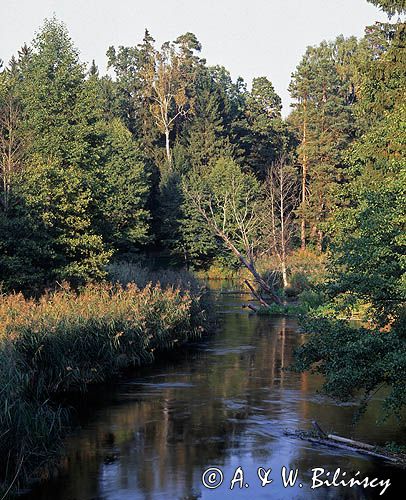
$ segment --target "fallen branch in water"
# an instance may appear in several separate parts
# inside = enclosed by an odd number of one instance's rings
[[[263,307],[269,307],[269,305],[254,288],[248,280],[244,280],[244,282],[250,290],[252,294],[260,303]]]
[[[384,449],[369,444],[332,434],[328,434],[324,432],[316,421],[312,422],[315,432],[293,431],[285,430],[284,434],[288,436],[293,436],[312,443],[342,449],[347,451],[356,452],[389,461],[398,464],[402,466],[406,466],[406,457],[385,451]]]
[[[257,313],[259,309],[254,306],[250,304],[244,304],[243,303],[242,308],[248,308],[254,312]]]

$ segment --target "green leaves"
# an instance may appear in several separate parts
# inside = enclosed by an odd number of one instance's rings
[[[39,163],[35,164],[26,169],[25,180],[21,193],[28,209],[32,215],[42,221],[43,229],[49,241],[48,245],[51,253],[48,276],[57,279],[68,279],[75,283],[80,283],[90,279],[105,276],[103,269],[112,253],[104,249],[102,238],[93,232],[89,212],[89,208],[91,201],[91,191],[86,188],[85,177],[77,167],[63,167],[58,163],[54,162],[49,164]]]
[[[384,386],[389,387],[390,391],[386,394],[385,401],[387,414],[394,412],[400,416],[400,410],[406,402],[406,370],[405,339],[398,330],[385,331],[371,330],[367,328],[357,328],[349,325],[344,321],[321,319],[309,319],[303,326],[308,334],[306,343],[296,351],[294,369],[300,371],[307,370],[313,367],[315,371],[326,377],[324,388],[327,393],[339,399],[345,400],[358,395],[360,390],[364,395],[364,405],[373,392]]]
[[[240,250],[244,249],[251,256],[254,248],[258,243],[259,225],[259,201],[261,197],[261,186],[253,174],[243,172],[236,162],[229,158],[221,158],[207,169],[197,169],[192,171],[188,179],[184,181],[183,188],[186,200],[185,204],[187,213],[192,214],[200,228],[204,228],[201,234],[205,235],[206,229],[222,246],[228,241],[232,242]]]
[[[379,7],[391,17],[396,14],[400,15],[406,13],[406,0],[369,0],[367,1]]]
[[[0,74],[13,94],[18,110],[13,130],[18,139],[14,144],[23,145],[18,152],[18,176],[7,182],[7,191],[4,196],[10,206],[4,215],[0,213],[0,224],[8,233],[0,239],[0,247],[3,251],[0,260],[1,278],[7,288],[40,288],[58,279],[67,279],[76,284],[105,277],[105,267],[114,251],[131,252],[149,239],[149,212],[146,207],[150,190],[149,174],[145,165],[145,160],[131,134],[118,118],[112,118],[113,109],[109,109],[111,86],[107,80],[100,79],[94,66],[87,80],[83,65],[64,25],[53,18],[45,23],[33,42],[32,49],[25,48],[13,65],[13,71]],[[27,226],[27,237],[22,237],[21,228]],[[0,108],[6,106],[0,97]]]
[[[347,153],[348,177],[338,190],[337,204],[327,226],[331,240],[330,251],[330,276],[327,288],[331,299],[331,311],[335,316],[355,303],[368,305],[368,327],[357,328],[331,317],[312,319],[304,326],[311,336],[298,352],[296,368],[302,370],[313,368],[325,376],[325,390],[334,396],[344,398],[362,391],[364,395],[364,407],[370,395],[382,387],[390,390],[385,402],[387,412],[399,414],[406,403],[406,271],[406,166],[404,125],[406,108],[401,98],[404,81],[398,74],[404,72],[402,54],[404,25],[391,27],[394,36],[390,44],[369,55],[368,64],[359,68],[364,72],[361,80],[364,89],[371,87],[374,91],[362,94],[356,108],[368,111],[368,120],[362,124],[366,131]],[[393,72],[375,81],[375,76],[387,67],[390,60]]]

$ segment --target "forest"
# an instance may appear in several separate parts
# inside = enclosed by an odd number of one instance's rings
[[[26,411],[28,419],[54,419],[55,414],[39,417],[33,400],[109,377],[124,366],[141,363],[162,342],[166,346],[190,336],[197,338],[206,328],[198,284],[186,289],[177,276],[166,289],[158,277],[145,287],[107,284],[126,266],[147,266],[163,261],[161,266],[201,276],[242,276],[259,302],[258,313],[300,311],[307,341],[298,349],[293,369],[300,372],[313,369],[324,376],[324,391],[340,399],[362,393],[362,408],[380,387],[387,387],[383,413],[401,415],[406,403],[406,257],[406,165],[405,44],[405,1],[369,0],[389,14],[388,22],[368,26],[362,39],[341,37],[306,48],[288,87],[293,101],[291,112],[283,119],[281,100],[268,77],[258,76],[249,87],[241,78],[233,79],[225,67],[207,65],[204,50],[195,34],[188,32],[158,47],[150,31],[132,45],[107,48],[108,73],[102,76],[95,62],[83,63],[64,23],[55,18],[44,21],[33,41],[0,66],[0,360],[0,380],[8,380],[1,394],[0,437],[10,429],[27,437],[27,424],[14,417]],[[164,333],[150,345],[131,344],[139,323]],[[0,450],[14,449],[13,470],[20,468],[25,456],[9,433]],[[99,343],[109,343],[111,350],[87,360],[71,352],[72,341],[82,353],[95,352]],[[45,340],[51,331],[60,333],[57,346]],[[77,376],[56,375],[78,364]],[[146,311],[143,297],[148,295],[153,311]],[[348,321],[356,317],[362,320],[362,326]],[[124,332],[122,345],[114,335]],[[33,375],[29,381],[22,376],[26,370]],[[81,327],[74,311],[80,311]],[[108,322],[115,317],[120,326]]]

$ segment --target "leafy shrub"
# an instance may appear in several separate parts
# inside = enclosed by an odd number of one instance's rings
[[[325,303],[326,300],[325,293],[309,289],[305,289],[299,294],[298,299],[303,308],[307,311],[313,310],[319,308]]]
[[[325,318],[310,318],[304,321],[303,328],[308,334],[307,342],[298,348],[295,354],[295,361],[293,368],[299,372],[311,369],[325,377],[323,388],[329,395],[344,400],[352,397],[360,391],[364,394],[360,410],[364,410],[371,395],[380,388],[386,386],[389,390],[384,402],[387,416],[392,413],[400,417],[406,401],[406,355],[404,331],[404,324],[394,324],[390,331],[373,329],[351,325],[348,321]]]
[[[282,316],[297,316],[302,314],[306,311],[304,309],[301,305],[295,304],[277,304],[273,303],[267,307],[261,307],[258,312],[259,315]]]

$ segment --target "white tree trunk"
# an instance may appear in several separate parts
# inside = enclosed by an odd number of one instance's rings
[[[172,168],[172,161],[170,145],[170,136],[169,138],[170,132],[168,127],[165,131],[166,150],[166,154],[168,163],[169,170],[173,169]]]

